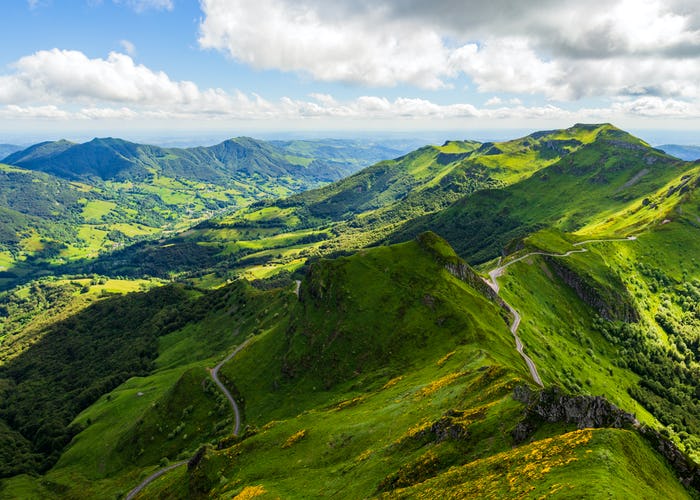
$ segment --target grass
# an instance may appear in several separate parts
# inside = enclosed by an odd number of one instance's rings
[[[638,435],[629,431],[601,429],[576,431],[540,441],[453,469],[435,478],[408,489],[399,491],[391,498],[461,498],[465,496],[485,498],[539,498],[552,496],[556,498],[693,498],[678,483],[666,464],[650,451]]]
[[[6,492],[85,493],[106,498],[126,492],[166,459],[172,461],[202,450],[202,459],[194,468],[173,470],[148,488],[143,496],[249,498],[384,497],[413,498],[489,497],[636,498],[685,498],[689,496],[662,459],[635,432],[613,429],[575,430],[564,424],[544,425],[526,444],[516,445],[511,434],[522,416],[523,406],[511,397],[514,386],[531,383],[525,364],[515,350],[504,310],[469,284],[451,275],[444,263],[461,263],[448,243],[433,236],[397,245],[360,250],[355,255],[313,263],[305,276],[298,301],[291,287],[270,292],[255,291],[239,282],[222,287],[204,318],[160,338],[156,369],[150,376],[131,380],[81,414],[76,421],[86,427],[41,484],[22,477],[2,482]],[[690,316],[682,286],[700,277],[698,251],[699,206],[696,191],[680,189],[689,167],[645,150],[643,157],[609,155],[608,139],[641,145],[610,127],[583,127],[494,145],[502,152],[480,158],[505,182],[519,182],[506,190],[475,195],[444,215],[443,219],[472,202],[490,201],[493,218],[510,218],[525,227],[522,253],[537,249],[558,253],[570,250],[574,241],[639,230],[637,241],[589,244],[589,252],[562,259],[533,257],[512,265],[500,279],[502,296],[523,314],[519,334],[546,384],[558,384],[575,393],[603,395],[647,424],[658,425],[663,415],[648,412],[629,393],[640,385],[641,375],[631,369],[617,340],[600,331],[600,302],[609,307],[631,306],[662,347],[673,348],[679,340],[657,323],[659,311],[668,311],[679,321]],[[292,230],[286,223],[298,224],[306,215],[297,208],[272,205],[222,219],[221,224],[196,229],[184,237],[197,241],[205,231],[210,244],[224,243],[225,251],[254,250],[238,264],[252,277],[265,278],[300,265],[303,252],[326,252],[331,242],[300,243],[298,239],[323,231],[338,232],[339,224]],[[240,438],[228,436],[226,418],[214,393],[208,393],[206,371],[246,338],[253,339],[220,373],[242,407],[245,430]],[[437,170],[422,155],[471,155],[480,144],[449,143],[439,148],[426,148],[405,160],[418,178],[430,178]],[[565,266],[594,295],[586,297],[566,284],[557,265]],[[551,139],[571,153],[563,159],[544,151]],[[694,437],[673,427],[668,432],[682,447]],[[671,222],[660,225],[653,209],[670,215]],[[383,213],[379,207],[358,214],[369,219]],[[205,273],[201,282],[215,287],[217,276]],[[467,281],[479,282],[466,265]],[[602,137],[602,148],[585,148]],[[647,195],[659,210],[641,203]],[[519,239],[508,245],[509,250],[521,249]],[[670,280],[657,287],[658,276]]]
[[[516,350],[499,306],[447,271],[444,262],[460,262],[450,247],[437,237],[424,237],[419,241],[365,250],[353,256],[314,263],[301,288],[301,301],[288,288],[270,292],[255,291],[239,281],[219,290],[206,317],[160,338],[156,372],[146,377],[133,378],[80,414],[75,423],[86,426],[40,484],[20,477],[2,483],[5,495],[12,492],[109,497],[125,493],[160,464],[188,457],[208,442],[198,466],[173,470],[146,489],[144,495],[184,499],[201,493],[214,498],[251,497],[315,498],[325,496],[360,498],[375,496],[448,498],[468,492],[505,497],[552,494],[596,497],[599,492],[589,485],[600,482],[617,498],[647,496],[654,492],[678,499],[688,496],[667,467],[636,434],[619,430],[572,431],[564,426],[543,427],[529,444],[516,445],[511,434],[522,415],[523,405],[512,398],[513,387],[530,381],[527,370]],[[575,323],[576,314],[586,317],[586,308],[558,282],[547,283],[548,275],[540,265],[524,262],[511,266],[501,282],[509,301],[522,306],[549,304],[558,295],[561,309],[554,308],[537,321],[557,327],[567,322],[587,329],[587,322]],[[204,371],[250,335],[254,340],[219,372],[242,408],[245,429],[241,438],[229,437],[230,421]],[[553,353],[531,352],[547,381],[556,377],[557,359],[568,357],[579,369],[577,337],[561,335]],[[598,360],[578,376],[594,378],[591,392],[596,392],[610,376],[596,378]],[[538,334],[524,313],[523,338],[528,346]],[[517,284],[534,280],[544,292],[533,297]],[[605,341],[595,337],[597,358],[607,356]],[[630,374],[613,367],[619,381]],[[562,314],[567,303],[576,305],[568,314]]]
[[[117,207],[117,203],[103,200],[93,200],[87,201],[87,199],[83,208],[82,215],[85,220],[92,221],[98,221],[102,219],[102,217],[108,214]]]

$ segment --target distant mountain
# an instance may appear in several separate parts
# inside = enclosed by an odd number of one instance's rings
[[[692,168],[692,165],[670,156],[623,131],[610,125],[600,125],[592,128],[574,127],[570,132],[593,134],[593,140],[576,151],[545,168],[539,170],[527,179],[498,190],[484,190],[462,199],[443,211],[410,221],[392,237],[391,241],[403,241],[429,228],[447,239],[462,257],[473,263],[486,261],[512,250],[523,237],[545,228],[555,228],[562,231],[573,232],[597,221],[602,217],[628,206],[636,200],[640,203],[675,178]]]
[[[312,182],[331,182],[378,161],[398,156],[406,151],[384,146],[380,143],[365,143],[361,141],[328,140],[314,141],[263,141],[245,137],[238,137],[207,147],[179,148],[165,148],[112,138],[96,138],[84,144],[76,144],[65,140],[41,143],[11,154],[4,158],[3,163],[45,172],[72,180],[96,178],[103,180],[143,180],[158,176],[188,179],[219,184],[256,175],[266,178],[274,177],[292,185],[301,181]]]
[[[143,181],[158,176],[187,179],[206,182],[223,183],[257,174],[267,178],[288,176],[295,180],[316,180],[321,172],[317,169],[307,169],[303,165],[291,163],[275,148],[266,143],[243,137],[226,141],[214,146],[183,149],[144,145],[113,138],[97,138],[83,144],[75,144],[65,141],[42,143],[10,155],[4,159],[4,163],[49,173],[71,180],[81,180],[96,178],[103,180],[134,180]],[[329,174],[330,178],[338,178],[341,174]]]
[[[15,152],[23,149],[23,147],[21,146],[9,144],[0,144],[0,158],[4,157],[11,154]]]
[[[538,171],[570,157],[596,140],[602,125],[578,125],[566,130],[541,131],[518,139],[498,143],[463,140],[446,142],[440,146],[425,146],[398,158],[377,163],[337,182],[282,199],[257,202],[246,209],[206,221],[186,234],[166,241],[142,245],[115,256],[127,275],[142,268],[147,274],[160,275],[154,264],[164,259],[157,256],[162,251],[169,256],[179,255],[182,261],[181,272],[200,260],[191,257],[190,250],[200,254],[199,246],[205,245],[212,252],[206,262],[216,262],[229,273],[237,267],[271,262],[274,254],[264,247],[266,243],[287,251],[279,251],[277,262],[298,259],[300,255],[313,255],[357,248],[381,241],[401,226],[421,216],[439,212],[457,201],[483,190],[498,192],[502,188],[526,179]],[[97,267],[99,273],[115,265],[113,261]],[[176,253],[173,246],[182,248]]]
[[[222,210],[239,208],[262,199],[289,195],[337,180],[367,165],[375,159],[401,152],[379,144],[356,141],[298,141],[275,144],[240,136],[210,147],[164,148],[112,138],[102,138],[79,144],[64,140],[40,143],[8,155],[0,166],[0,209],[4,214],[0,219],[0,254],[1,268],[0,287],[20,276],[51,264],[65,263],[80,257],[89,257],[144,239],[153,238],[164,230],[184,229]]]
[[[700,159],[700,146],[686,145],[678,145],[669,144],[658,146],[658,149],[662,150],[668,154],[687,161],[694,161]]]

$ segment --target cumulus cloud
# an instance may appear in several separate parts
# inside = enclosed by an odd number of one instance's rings
[[[429,89],[448,87],[462,74],[473,81],[479,91],[542,95],[549,99],[562,101],[591,96],[650,95],[678,98],[696,98],[700,79],[700,15],[693,0],[541,0],[492,0],[488,2],[464,0],[376,0],[372,2],[351,0],[260,0],[253,5],[245,0],[202,0],[203,19],[200,26],[200,47],[222,51],[234,59],[258,68],[297,72],[321,81],[341,81],[377,87],[407,84]]]
[[[389,98],[371,93],[351,99],[340,100],[329,94],[313,93],[302,99],[284,97],[272,101],[258,94],[212,88],[201,88],[193,82],[172,80],[167,74],[136,63],[129,55],[113,52],[105,58],[90,58],[78,51],[52,49],[23,57],[13,64],[9,74],[0,75],[0,117],[4,119],[85,120],[158,120],[165,121],[186,120],[333,120],[337,123],[352,121],[373,120],[432,123],[441,120],[526,120],[609,121],[620,117],[667,118],[686,117],[700,119],[699,105],[684,98],[667,97],[662,94],[676,93],[685,96],[691,95],[681,81],[686,76],[679,68],[676,78],[660,83],[664,88],[655,89],[652,96],[649,89],[630,89],[630,95],[616,98],[609,107],[573,110],[551,104],[542,106],[524,106],[519,99],[494,96],[481,108],[465,102],[449,104],[437,103],[425,98],[409,97]],[[487,70],[479,67],[479,59],[468,62],[468,54],[453,58],[452,65],[474,65],[473,71],[487,81]],[[489,78],[522,78],[528,70],[523,73],[497,74]],[[517,53],[523,47],[516,42],[510,42],[511,50]],[[553,71],[540,78],[554,80],[560,76]],[[491,50],[483,46],[469,49],[478,52]],[[654,71],[651,66],[638,71]]]
[[[213,88],[202,93],[192,81],[173,81],[163,72],[152,70],[143,65],[136,64],[130,56],[115,52],[110,53],[106,59],[97,58],[91,59],[79,51],[53,49],[46,51],[40,51],[20,59],[13,66],[15,73],[0,77],[0,102],[14,103],[40,100],[86,102],[100,101],[150,104],[169,103],[215,106],[221,100],[222,91]]]
[[[320,8],[311,2],[288,2],[280,0],[260,0],[253,3],[246,0],[203,0],[201,4],[205,17],[201,24],[199,42],[201,47],[221,50],[237,60],[258,68],[301,72],[321,81],[340,81],[379,86],[391,86],[405,82],[421,87],[437,89],[445,86],[444,77],[451,73],[447,61],[449,53],[439,34],[413,20],[391,20],[382,15],[381,9],[360,12],[364,15],[353,15],[350,9],[341,17],[338,12]]]

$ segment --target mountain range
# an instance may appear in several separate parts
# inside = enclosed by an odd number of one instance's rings
[[[700,485],[700,358],[700,163],[680,160],[609,124],[581,124],[497,143],[457,140],[388,158],[326,185],[300,192],[286,184],[277,198],[261,199],[202,220],[187,219],[194,225],[94,256],[80,256],[10,284],[0,300],[0,496],[11,498],[544,498],[698,498]],[[208,158],[202,174],[303,169],[262,146],[223,163],[223,150],[236,151],[244,140],[206,152],[169,153],[179,159],[161,160],[151,149],[116,142],[86,148],[131,159],[97,162],[88,153],[65,155],[76,146],[43,144],[15,155],[4,172],[39,179],[48,205],[52,194],[103,184],[152,182],[157,175],[186,175],[185,158]],[[51,149],[56,162],[39,161]],[[49,221],[49,212],[31,215]],[[4,208],[18,196],[5,196]]]
[[[700,146],[686,145],[678,145],[668,144],[666,145],[659,146],[659,148],[667,153],[684,160],[688,161],[692,161],[700,159]]]
[[[270,143],[242,137],[228,140],[214,146],[183,149],[158,147],[109,138],[77,144],[64,140],[40,143],[8,155],[0,166],[1,181],[0,264],[6,273],[1,280],[7,285],[78,258],[90,257],[144,239],[154,238],[166,231],[185,228],[220,211],[238,208],[264,198],[286,195],[339,179],[387,155],[397,155],[402,152],[380,143],[336,140],[301,141]]]

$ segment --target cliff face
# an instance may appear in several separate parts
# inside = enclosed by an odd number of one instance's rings
[[[502,308],[507,311],[504,301],[500,297],[467,263],[457,256],[446,241],[432,232],[427,232],[419,235],[416,239],[421,247],[432,254],[437,261],[451,274],[458,279],[468,284],[483,295],[496,303]],[[504,318],[508,316],[506,311]]]
[[[573,270],[561,259],[545,257],[546,262],[565,283],[574,290],[581,300],[594,309],[604,318],[610,320],[617,320],[627,322],[635,322],[639,321],[639,316],[623,283],[616,283],[616,287],[606,287],[596,282],[592,277],[580,275]]]
[[[674,443],[669,440],[657,431],[647,426],[643,426],[638,429],[641,434],[651,445],[659,453],[666,458],[666,459],[676,472],[682,483],[687,487],[691,487],[700,492],[700,467],[676,447]]]
[[[526,404],[524,418],[516,427],[513,432],[516,442],[522,442],[526,440],[544,423],[564,423],[575,424],[579,429],[588,428],[615,428],[630,427],[638,424],[634,416],[618,408],[601,396],[566,395],[557,387],[552,387],[539,391],[533,391],[526,386],[518,386],[514,391],[514,398]]]
[[[516,443],[522,443],[534,434],[540,426],[546,423],[564,423],[575,424],[579,429],[588,428],[625,428],[637,430],[648,442],[651,446],[667,460],[685,486],[700,491],[700,467],[676,447],[674,443],[655,430],[639,423],[634,416],[618,408],[601,396],[566,395],[557,387],[551,387],[541,390],[533,390],[526,386],[522,385],[515,388],[513,394],[514,399],[526,404],[523,418],[512,433]]]

